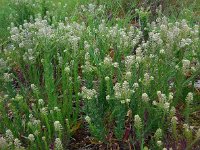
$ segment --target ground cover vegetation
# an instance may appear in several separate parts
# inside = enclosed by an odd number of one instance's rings
[[[112,1],[100,0],[95,1],[85,0],[72,0],[68,1],[60,0],[0,0],[0,7],[0,118],[0,149],[12,149],[17,150],[28,149],[33,150],[37,149],[46,150],[53,149],[57,150],[68,149],[112,149],[171,150],[200,149],[200,125],[199,121],[200,111],[200,49],[199,6],[197,1],[161,0],[151,0],[147,1],[139,0],[116,0]]]

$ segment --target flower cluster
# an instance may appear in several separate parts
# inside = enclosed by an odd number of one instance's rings
[[[137,130],[140,130],[142,127],[142,123],[141,119],[139,115],[135,115],[134,118],[134,125]]]
[[[63,128],[60,122],[59,121],[55,121],[54,123],[54,127],[56,132],[61,132]]]
[[[86,87],[82,87],[82,95],[84,99],[90,100],[97,97],[97,93],[95,89],[87,89]]]
[[[63,150],[62,142],[60,138],[56,138],[55,141],[55,150]]]
[[[125,80],[122,84],[122,86],[120,83],[116,83],[114,87],[113,88],[115,92],[115,98],[116,98],[121,100],[121,103],[125,103],[125,102],[129,103],[130,102],[130,98],[132,91],[130,88],[129,83],[126,81]]]

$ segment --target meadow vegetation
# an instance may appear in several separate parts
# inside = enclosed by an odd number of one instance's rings
[[[199,121],[200,111],[200,50],[199,5],[197,1],[182,0],[151,0],[147,1],[139,0],[115,0],[111,1],[105,0],[72,0],[68,1],[60,0],[0,0],[0,7],[0,142],[0,149],[10,149],[17,150],[28,149],[33,150],[37,149],[46,150],[53,149],[57,150],[68,149],[112,149],[171,150],[200,149],[200,125]],[[77,135],[84,141],[78,141]]]

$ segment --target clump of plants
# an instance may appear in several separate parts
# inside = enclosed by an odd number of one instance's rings
[[[120,18],[113,19],[111,24],[107,17],[104,5],[89,4],[81,6],[77,14],[78,21],[74,21],[74,17],[67,17],[59,21],[51,13],[39,14],[29,18],[20,25],[11,24],[9,29],[10,35],[7,44],[3,50],[0,61],[2,94],[0,92],[0,116],[1,120],[0,127],[0,149],[65,149],[78,128],[87,128],[94,139],[107,144],[110,149],[114,145],[118,147],[121,141],[130,149],[180,149],[178,148],[189,149],[198,143],[200,135],[198,126],[191,119],[191,115],[199,110],[195,106],[199,104],[199,91],[194,85],[199,77],[200,69],[199,61],[200,56],[199,25],[190,26],[186,20],[170,22],[168,18],[163,16],[150,23],[148,19],[149,13],[143,9],[137,10],[139,26],[122,24]]]

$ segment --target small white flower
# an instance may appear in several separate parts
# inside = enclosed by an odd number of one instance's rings
[[[114,62],[113,65],[115,68],[118,68],[119,66],[120,65],[116,62]]]
[[[54,124],[54,128],[56,132],[60,132],[63,128],[60,122],[59,121],[55,121]]]
[[[156,106],[158,103],[155,101],[153,101],[152,104]]]
[[[121,104],[125,104],[126,101],[125,100],[121,100]]]
[[[18,94],[15,96],[15,100],[18,101],[19,101],[23,100],[23,96]]]
[[[57,107],[54,107],[54,111],[59,112],[62,110]]]
[[[108,66],[112,65],[112,58],[110,56],[106,56],[104,59],[104,65],[108,67]]]
[[[176,125],[178,122],[178,120],[176,116],[173,116],[171,120],[172,125]]]
[[[138,83],[134,83],[133,86],[134,90],[135,89],[139,88],[139,84]]]
[[[190,91],[187,95],[186,100],[187,103],[191,103],[193,100],[193,93],[191,92]]]
[[[128,81],[131,77],[132,75],[132,74],[129,70],[128,73],[127,71],[125,76]]]
[[[142,127],[142,123],[141,119],[139,115],[135,115],[134,118],[134,125],[136,129],[140,130]]]
[[[3,77],[5,82],[9,82],[13,81],[12,76],[12,74],[6,73],[4,73]]]
[[[35,138],[33,134],[29,134],[28,137],[28,139],[32,142],[36,141],[35,140]]]
[[[48,114],[48,110],[47,107],[44,107],[40,109],[41,114],[43,115],[47,115]]]
[[[45,135],[44,137],[43,135],[42,140],[45,141],[46,139]]]
[[[163,49],[161,49],[160,52],[160,54],[165,54],[165,50]]]
[[[90,100],[97,97],[97,93],[95,89],[88,89],[84,86],[83,88],[82,86],[82,95],[84,99]]]
[[[55,141],[55,150],[63,150],[62,142],[60,138],[56,138]]]
[[[126,56],[125,61],[125,66],[127,70],[130,70],[132,66],[135,62],[135,56],[131,55],[130,56]]]
[[[44,100],[43,99],[39,99],[38,102],[39,105],[43,106],[44,104]]]
[[[20,149],[21,147],[21,143],[19,139],[17,137],[14,141],[14,144],[16,149]]]
[[[124,100],[127,102],[125,103],[130,103],[131,100],[129,99]]]
[[[142,95],[142,99],[144,102],[148,102],[149,101],[149,97],[148,97],[147,93],[143,93]]]
[[[168,98],[169,101],[172,101],[173,99],[173,94],[174,93],[170,92]]]
[[[88,116],[86,116],[85,119],[87,123],[91,123],[91,118]]]
[[[105,78],[106,81],[109,81],[110,79],[107,75]]]
[[[107,95],[106,98],[106,100],[109,100],[110,99],[110,95]]]
[[[153,81],[154,79],[154,77],[152,76],[150,76],[150,80]]]
[[[32,89],[34,93],[39,93],[39,90],[36,85],[32,84],[31,85],[31,89]]]
[[[67,65],[64,69],[64,70],[68,75],[70,73],[70,69]]]
[[[157,140],[161,139],[162,135],[162,129],[158,128],[155,133],[154,136],[156,139]]]
[[[189,131],[189,129],[190,129],[188,124],[183,124],[183,127],[185,131]]]
[[[183,68],[182,66],[183,73],[187,74],[188,70],[189,72],[190,66],[190,60],[184,59],[182,60]]]
[[[176,112],[176,110],[174,106],[172,106],[170,110],[170,116],[174,116]]]
[[[160,148],[163,144],[162,141],[157,141],[157,144]]]
[[[12,142],[14,139],[14,137],[12,132],[9,128],[7,131],[6,129],[6,137],[7,141]]]
[[[167,112],[169,110],[170,104],[171,103],[165,102],[164,104],[164,108]]]
[[[176,70],[179,70],[179,66],[177,64],[175,67]]]

